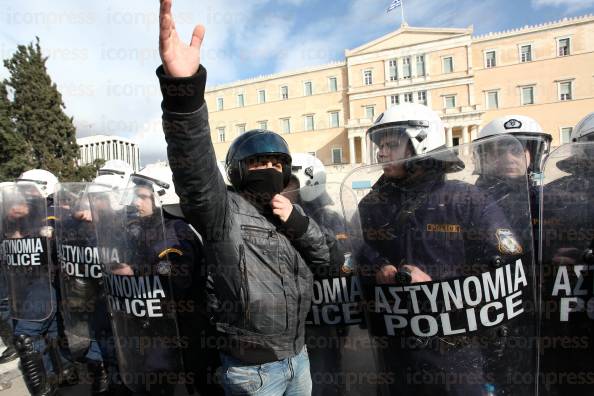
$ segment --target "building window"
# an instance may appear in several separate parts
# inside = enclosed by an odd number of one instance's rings
[[[395,59],[393,59],[389,61],[389,80],[391,81],[395,81],[399,78],[398,77],[397,60]]]
[[[521,46],[520,47],[520,61],[523,63],[532,61],[532,46],[530,45],[523,45]]]
[[[291,133],[290,120],[290,118],[284,118],[282,119],[281,120],[281,124],[283,133]]]
[[[244,133],[245,133],[246,129],[246,124],[238,124],[237,127],[237,134],[238,136]]]
[[[312,115],[305,115],[304,118],[304,123],[305,131],[313,131],[314,129],[314,116]]]
[[[329,91],[332,92],[337,92],[337,78],[335,77],[331,77],[328,79],[329,87]]]
[[[572,82],[570,81],[566,81],[564,82],[560,82],[559,85],[559,97],[561,101],[565,101],[573,99],[572,98]]]
[[[258,93],[258,103],[261,104],[265,103],[266,101],[266,91],[264,90],[259,90]]]
[[[223,127],[219,127],[218,129],[217,127],[218,141],[221,142],[225,142],[225,128]]]
[[[258,128],[261,129],[267,130],[268,129],[267,125],[267,121],[265,120],[263,121],[258,121]]]
[[[558,56],[566,56],[570,55],[570,38],[561,38],[563,39],[558,39]]]
[[[375,106],[365,106],[365,117],[373,121],[375,114]]]
[[[245,103],[244,99],[244,95],[242,94],[238,94],[237,97],[237,106],[240,107],[244,107]]]
[[[487,51],[485,54],[485,64],[486,68],[492,68],[496,66],[496,52],[494,51]]]
[[[413,94],[409,92],[410,93],[405,93],[403,94],[404,98],[404,102],[407,103],[412,103],[413,101]]]
[[[521,90],[521,97],[522,105],[527,105],[534,104],[534,88],[533,86],[529,86],[527,87],[522,87]]]
[[[390,101],[391,105],[398,105],[400,104],[399,95],[391,95],[390,97]]]
[[[442,65],[444,75],[445,74],[452,73],[453,71],[453,57],[449,56],[448,57],[444,57],[442,60]]]
[[[573,129],[572,127],[562,127],[560,133],[560,142],[561,144],[570,143],[571,138],[571,134]]]
[[[307,96],[311,96],[313,93],[312,86],[312,82],[310,81],[304,83],[304,95]]]
[[[425,91],[419,91],[417,94],[417,102],[424,105],[427,105],[427,92]]]
[[[454,95],[446,95],[448,96],[444,96],[444,107],[447,109],[455,108],[456,106],[456,96]]]
[[[372,70],[365,70],[364,73],[364,85],[372,85],[373,83]]]
[[[338,128],[339,126],[339,111],[329,112],[330,122],[330,127],[333,128]]]
[[[411,61],[410,57],[407,57],[403,58],[403,78],[406,79],[410,79],[411,77]]]
[[[487,109],[495,109],[499,108],[498,96],[498,92],[499,91],[496,90],[492,91],[487,91],[486,94],[486,99]]]
[[[217,111],[220,111],[224,109],[224,99],[222,98],[217,98]]]
[[[423,55],[418,55],[420,56],[416,56],[416,75],[420,77],[425,76],[425,56]]]
[[[288,98],[288,86],[281,86],[281,99],[283,100],[287,100]]]
[[[342,164],[343,160],[342,159],[342,148],[333,148],[332,151],[332,163],[335,164]]]

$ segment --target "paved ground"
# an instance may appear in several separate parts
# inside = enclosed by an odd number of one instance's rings
[[[19,369],[18,368],[18,359],[0,366],[0,390],[0,396],[30,396],[24,383]],[[61,388],[59,395],[62,396],[88,396],[90,393],[88,385],[79,385],[66,388]]]

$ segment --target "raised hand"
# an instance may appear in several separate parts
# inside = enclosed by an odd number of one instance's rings
[[[194,75],[198,70],[200,63],[200,49],[205,33],[205,29],[203,25],[198,25],[194,28],[189,46],[181,41],[175,27],[175,23],[171,12],[172,0],[160,0],[160,19],[159,50],[165,73],[173,77],[188,77]]]

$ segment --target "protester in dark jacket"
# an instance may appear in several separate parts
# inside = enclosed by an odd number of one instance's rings
[[[312,391],[307,352],[304,346],[305,319],[310,307],[312,294],[312,273],[308,266],[315,268],[329,264],[329,251],[323,234],[315,222],[304,215],[303,210],[279,194],[289,181],[291,158],[285,141],[274,132],[258,130],[245,133],[234,142],[228,153],[226,164],[229,177],[234,189],[228,190],[218,169],[208,123],[208,112],[204,99],[206,71],[200,64],[200,46],[205,33],[202,25],[195,28],[190,47],[182,44],[174,28],[171,12],[171,1],[163,0],[161,4],[160,33],[160,49],[163,65],[157,70],[163,95],[163,122],[168,148],[168,155],[182,209],[186,218],[204,238],[206,259],[213,276],[215,299],[212,319],[223,336],[220,345],[224,376],[223,381],[227,394],[266,394],[307,395]]]

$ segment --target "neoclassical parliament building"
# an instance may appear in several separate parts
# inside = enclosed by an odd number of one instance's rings
[[[588,15],[477,36],[473,35],[473,28],[420,28],[403,25],[398,30],[353,49],[345,50],[345,59],[339,62],[234,82],[208,88],[206,94],[213,140],[218,160],[223,160],[231,141],[244,131],[256,128],[270,129],[283,134],[293,152],[308,152],[314,154],[326,165],[361,164],[366,157],[364,140],[365,132],[377,115],[396,104],[410,102],[426,104],[439,113],[444,121],[447,144],[451,146],[467,143],[475,139],[480,128],[494,118],[508,114],[520,114],[535,118],[553,137],[553,147],[568,141],[572,128],[587,113],[594,111],[594,16]]]

